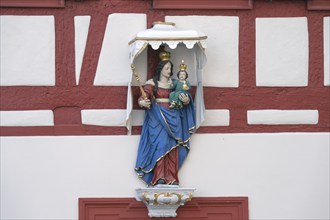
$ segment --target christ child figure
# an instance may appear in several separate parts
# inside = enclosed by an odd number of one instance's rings
[[[189,92],[190,86],[190,85],[189,81],[185,80],[188,78],[188,74],[186,70],[187,69],[187,65],[183,63],[185,62],[182,59],[182,63],[179,66],[179,71],[177,74],[178,80],[173,80],[173,90],[170,94],[169,97],[170,101],[170,105],[169,108],[172,109],[179,109],[183,108],[184,105],[180,99],[181,94],[182,94],[190,96]]]

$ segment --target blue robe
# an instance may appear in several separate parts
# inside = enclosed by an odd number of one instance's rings
[[[157,162],[173,149],[178,148],[178,167],[180,168],[189,151],[189,141],[191,136],[195,129],[195,116],[194,105],[191,96],[190,97],[191,102],[188,105],[181,109],[169,109],[157,104],[153,101],[150,109],[147,109],[145,113],[145,118],[143,126],[138,150],[138,154],[135,169],[138,175],[148,186],[153,178],[153,171]]]

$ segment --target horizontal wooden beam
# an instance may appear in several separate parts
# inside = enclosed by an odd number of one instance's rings
[[[310,10],[330,10],[330,1],[328,0],[308,0],[307,5],[307,9]]]
[[[65,0],[1,0],[0,3],[0,7],[40,7],[44,8],[47,7],[60,8],[64,8],[65,6]]]
[[[188,0],[154,0],[153,3],[153,8],[156,9],[252,9],[253,7],[253,0],[192,0],[194,1]]]

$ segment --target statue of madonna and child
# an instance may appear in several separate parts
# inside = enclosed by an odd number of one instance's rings
[[[157,66],[155,76],[151,79],[147,80],[143,88],[145,94],[138,99],[138,103],[140,107],[145,109],[145,118],[142,129],[135,169],[138,175],[147,185],[152,186],[160,184],[175,185],[179,185],[178,171],[188,154],[190,145],[189,142],[192,134],[195,130],[195,112],[193,100],[189,92],[189,85],[186,79],[188,75],[186,71],[187,66],[183,63],[179,67],[179,71],[177,75],[179,79],[172,79],[173,71],[173,64],[170,60],[170,52],[160,52],[160,61]]]

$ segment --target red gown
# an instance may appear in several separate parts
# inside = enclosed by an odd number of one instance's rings
[[[179,184],[178,173],[178,150],[179,149],[175,148],[171,150],[171,151],[158,161],[154,169],[154,175],[151,184],[154,185],[158,182],[157,181],[161,179],[165,181],[166,184]],[[169,94],[173,91],[170,89],[166,89],[158,87],[156,94],[154,94],[154,86],[149,84],[148,84],[144,86],[144,89],[147,95],[147,98],[151,100],[161,98],[169,98]],[[156,103],[165,107],[165,108],[169,108],[170,103],[168,102],[158,102]],[[141,96],[140,99],[142,98]]]

